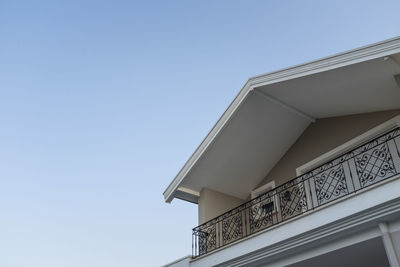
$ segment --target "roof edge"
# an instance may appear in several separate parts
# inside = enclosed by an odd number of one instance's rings
[[[213,142],[215,138],[226,126],[228,122],[244,101],[252,90],[258,87],[289,80],[346,66],[397,53],[400,53],[400,36],[394,38],[333,55],[323,58],[264,74],[249,78],[237,95],[218,120],[178,173],[163,193],[165,201],[169,203],[173,200],[175,192],[183,180],[200,158]]]

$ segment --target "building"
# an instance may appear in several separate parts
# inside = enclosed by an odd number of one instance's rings
[[[199,226],[193,228],[193,255],[166,265],[175,267],[220,266],[287,266],[298,267],[361,266],[365,267],[388,266],[399,266],[400,248],[400,37],[249,79],[237,96],[164,192],[166,203],[176,198],[198,204]]]

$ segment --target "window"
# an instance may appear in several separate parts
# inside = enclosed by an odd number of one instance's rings
[[[267,196],[261,200],[259,204],[260,210],[261,211],[266,214],[266,213],[270,213],[275,212],[279,210],[278,205],[276,192],[273,192],[271,195]],[[266,193],[274,189],[275,187],[275,181],[272,181],[256,189],[251,192],[251,198],[253,199]]]
[[[251,198],[253,199],[275,188],[275,181],[272,181],[256,189],[251,192]]]

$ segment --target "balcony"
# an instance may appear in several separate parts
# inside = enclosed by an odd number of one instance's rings
[[[297,217],[301,216],[325,205],[354,194],[361,193],[364,189],[400,174],[400,128],[395,128],[389,132],[374,139],[342,155],[255,198],[209,221],[194,228],[192,236],[192,257],[194,258],[205,255],[218,249]]]

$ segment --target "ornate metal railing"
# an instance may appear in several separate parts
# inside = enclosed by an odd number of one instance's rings
[[[309,211],[394,176],[400,173],[400,128],[395,129],[336,158],[257,197],[193,229],[192,240],[192,253],[193,257],[204,255],[216,249]]]

